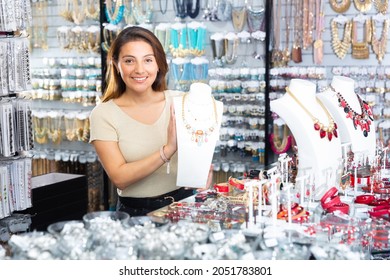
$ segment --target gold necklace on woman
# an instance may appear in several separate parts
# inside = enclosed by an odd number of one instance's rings
[[[374,6],[378,13],[386,14],[388,9],[388,0],[374,0]]]
[[[372,0],[354,0],[354,4],[356,9],[359,11],[364,13],[369,11],[371,9],[372,5]]]
[[[351,38],[352,24],[350,20],[349,20],[345,23],[343,40],[342,41],[339,39],[338,32],[338,23],[334,18],[331,23],[332,45],[333,49],[335,53],[338,58],[343,59],[348,51],[350,47],[351,43]]]
[[[329,3],[331,7],[335,12],[340,13],[345,13],[349,8],[351,4],[351,0],[340,0],[342,1],[334,0],[330,0]]]
[[[387,36],[389,24],[389,20],[384,18],[381,38],[379,40],[376,36],[376,20],[372,18],[372,22],[371,26],[372,30],[372,34],[371,43],[373,51],[376,55],[379,63],[381,63],[384,56],[386,52],[387,42]]]
[[[319,132],[320,137],[321,139],[327,136],[328,140],[331,141],[334,135],[335,138],[339,137],[338,136],[337,129],[337,125],[334,121],[330,114],[321,101],[316,97],[316,100],[326,114],[329,122],[327,126],[326,126],[319,121],[318,118],[314,117],[310,111],[305,108],[305,107],[299,100],[291,91],[288,87],[286,87],[286,91],[289,96],[293,98],[296,103],[308,114],[313,121],[314,123],[314,129]]]
[[[187,131],[191,136],[191,141],[192,141],[196,142],[198,146],[200,146],[204,143],[207,143],[209,135],[211,135],[215,129],[218,123],[217,110],[216,106],[216,102],[213,96],[211,96],[213,105],[213,111],[214,119],[212,124],[208,125],[204,128],[195,127],[195,124],[191,124],[187,118],[186,119],[185,108],[185,101],[188,94],[189,93],[187,93],[183,95],[182,100],[182,120]],[[193,122],[196,122],[201,123],[209,120],[207,119],[198,120],[197,118],[193,118]]]

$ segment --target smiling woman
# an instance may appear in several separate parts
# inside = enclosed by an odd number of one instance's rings
[[[168,71],[168,67],[163,47],[155,35],[148,30],[137,26],[132,26],[122,30],[111,45],[108,55],[108,64],[107,87],[101,104],[97,105],[90,115],[91,131],[90,141],[94,146],[102,164],[109,177],[116,187],[119,195],[118,210],[124,211],[133,216],[140,216],[172,203],[171,197],[178,201],[192,194],[192,190],[176,187],[177,167],[177,145],[175,119],[172,103],[173,97],[182,95],[182,92],[168,90],[165,77]]]

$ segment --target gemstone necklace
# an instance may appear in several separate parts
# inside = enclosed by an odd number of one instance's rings
[[[328,140],[331,141],[333,137],[333,136],[337,138],[338,137],[337,128],[337,124],[336,124],[331,116],[328,111],[322,103],[316,96],[316,102],[320,105],[326,114],[328,118],[329,124],[326,126],[320,122],[317,118],[312,115],[310,111],[308,111],[300,101],[294,95],[288,87],[286,87],[286,91],[296,102],[312,119],[314,123],[314,129],[319,132],[320,137],[321,139],[327,136]]]
[[[195,127],[195,124],[191,124],[186,117],[185,108],[186,98],[188,94],[189,93],[187,93],[183,95],[182,100],[182,119],[185,127],[187,131],[191,136],[191,141],[192,141],[196,142],[198,146],[200,146],[204,143],[207,143],[209,135],[211,135],[215,129],[218,123],[217,110],[216,106],[216,102],[213,96],[211,96],[213,104],[213,111],[214,119],[212,124],[208,126],[208,124],[205,128],[201,128]],[[194,118],[194,122],[200,122],[195,118]]]
[[[373,114],[370,107],[366,102],[361,99],[359,95],[356,94],[357,98],[358,98],[361,110],[361,114],[359,114],[351,108],[351,107],[340,93],[335,90],[332,86],[330,86],[331,90],[336,93],[338,100],[339,106],[343,108],[343,109],[346,114],[346,118],[350,118],[351,119],[355,129],[356,130],[358,126],[360,127],[362,131],[364,136],[366,137],[368,136],[368,132],[370,132],[370,127],[371,123],[373,120]]]

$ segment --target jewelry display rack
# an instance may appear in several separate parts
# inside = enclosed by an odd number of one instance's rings
[[[25,98],[25,94],[31,87],[30,62],[30,52],[28,47],[27,30],[31,23],[31,10],[30,1],[26,0],[17,1],[0,1],[2,8],[0,20],[0,142],[0,243],[4,239],[3,230],[10,226],[15,232],[26,231],[31,221],[27,215],[20,215],[14,212],[24,210],[32,206],[31,181],[32,159],[30,153],[34,146],[32,135],[32,125],[31,100]],[[11,227],[16,223],[20,223],[20,227]],[[19,13],[14,12],[16,7]]]

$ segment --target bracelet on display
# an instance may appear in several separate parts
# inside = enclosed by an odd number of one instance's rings
[[[349,205],[345,203],[341,202],[336,204],[335,204],[326,209],[327,212],[332,213],[336,211],[339,211],[344,214],[348,215],[349,211]]]
[[[229,184],[227,183],[216,183],[218,184],[214,184],[214,189],[219,193],[228,193],[229,191]]]
[[[375,196],[373,195],[369,195],[365,194],[367,195],[360,195],[356,196],[355,201],[355,203],[363,204],[367,204],[367,205],[372,203],[375,199]]]
[[[340,197],[338,195],[338,191],[336,187],[332,187],[325,193],[321,199],[321,205],[325,211],[326,210],[333,206],[341,203]]]
[[[239,190],[244,190],[244,181],[240,180],[236,178],[230,177],[228,182],[230,186]]]
[[[378,217],[382,217],[382,216],[390,214],[390,205],[381,205],[377,206],[368,211],[369,214],[371,218]]]

